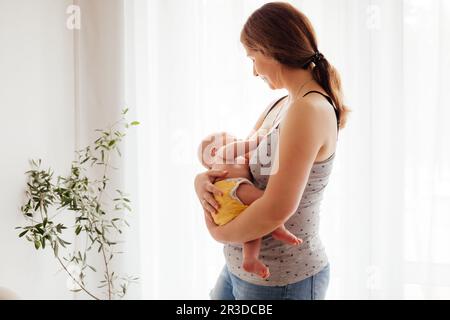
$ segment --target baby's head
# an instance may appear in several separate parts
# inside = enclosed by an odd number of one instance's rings
[[[232,135],[225,132],[221,132],[219,133],[214,133],[209,135],[203,139],[198,148],[198,156],[200,161],[205,168],[211,169],[218,149],[219,149],[225,145],[236,141],[238,139]]]

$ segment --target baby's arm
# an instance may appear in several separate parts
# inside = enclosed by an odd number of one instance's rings
[[[218,156],[225,160],[232,160],[240,156],[248,156],[248,153],[256,149],[260,142],[265,136],[265,135],[260,132],[256,132],[254,135],[247,140],[239,140],[228,144],[224,146],[217,151]]]
[[[246,205],[249,205],[255,201],[263,196],[264,192],[264,191],[248,183],[242,183],[238,188],[236,192],[237,197]]]

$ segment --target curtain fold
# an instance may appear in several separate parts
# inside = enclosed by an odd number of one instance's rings
[[[77,137],[76,141],[77,149],[82,148],[93,142],[97,136],[96,129],[107,128],[121,118],[121,111],[127,107],[131,108],[126,117],[128,122],[136,120],[136,108],[128,103],[126,95],[127,89],[126,67],[132,68],[126,65],[126,31],[125,4],[123,0],[75,0],[74,4],[79,6],[81,14],[81,28],[75,32],[74,42],[75,54],[75,89]],[[108,169],[107,175],[110,180],[107,193],[103,199],[110,201],[117,195],[114,190],[119,189],[129,194],[133,211],[127,215],[126,219],[130,225],[119,238],[125,242],[115,250],[124,252],[116,255],[110,267],[118,275],[140,275],[139,263],[140,257],[138,191],[137,185],[138,177],[138,164],[136,132],[140,127],[132,127],[126,131],[127,135],[120,146],[122,157],[112,153],[111,165],[119,170]],[[125,298],[130,299],[141,298],[141,284],[131,284]],[[92,284],[103,279],[103,269],[101,268],[96,274],[97,279],[92,279]],[[97,266],[103,266],[103,260],[94,253],[90,258],[97,262]],[[96,176],[100,177],[103,172],[91,172]],[[85,298],[84,293],[78,293],[77,298]],[[104,289],[97,289],[98,294],[102,296]],[[84,246],[80,241],[77,246]]]

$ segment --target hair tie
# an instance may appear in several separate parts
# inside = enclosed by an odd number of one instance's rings
[[[324,59],[324,58],[323,54],[318,51],[317,50],[311,60],[316,64],[320,61]]]

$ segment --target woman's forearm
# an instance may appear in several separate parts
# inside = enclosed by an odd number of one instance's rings
[[[276,206],[271,204],[273,201],[269,202],[264,196],[255,201],[246,209],[234,219],[225,225],[215,228],[214,232],[211,233],[215,240],[224,243],[242,243],[260,238],[268,234],[269,234],[285,222],[286,221],[280,221],[277,217],[283,216],[283,214],[274,214],[276,210],[280,210]]]
[[[219,240],[216,233],[217,233],[217,226],[212,218],[211,213],[210,213],[204,209],[203,210],[204,214],[204,218],[205,224],[210,234],[215,240],[224,244],[228,243],[220,240]]]

